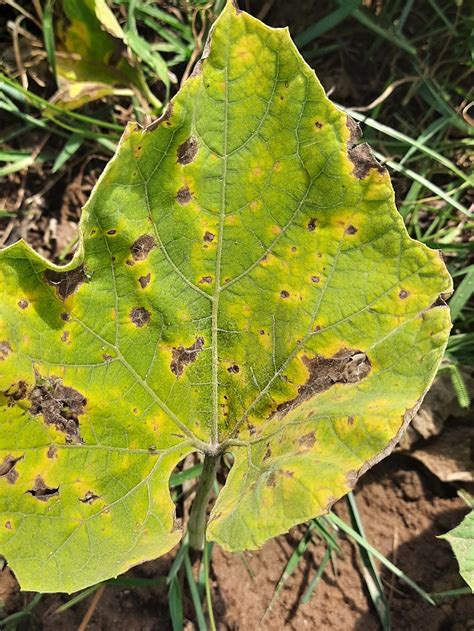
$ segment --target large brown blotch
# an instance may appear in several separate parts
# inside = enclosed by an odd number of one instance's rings
[[[76,269],[64,272],[59,272],[52,270],[46,270],[44,273],[44,277],[47,283],[54,287],[58,296],[62,300],[64,300],[72,294],[76,292],[79,287],[87,278],[84,270],[84,266],[81,266]]]
[[[305,401],[311,398],[316,394],[326,391],[334,385],[340,383],[358,383],[367,376],[371,369],[371,362],[365,353],[359,350],[349,349],[343,349],[330,358],[326,358],[318,355],[313,358],[303,357],[303,361],[309,372],[308,380],[298,389],[298,395],[292,400],[279,404],[274,414],[285,414]]]
[[[72,443],[79,444],[83,442],[79,430],[79,416],[83,414],[87,401],[83,395],[72,387],[64,386],[60,379],[54,376],[38,382],[29,395],[31,404],[29,412],[33,415],[42,415],[47,425],[53,425],[60,431],[66,435],[66,443]]]
[[[350,132],[350,137],[347,143],[347,150],[349,158],[354,165],[352,175],[358,179],[362,179],[366,177],[371,169],[375,169],[383,174],[387,171],[375,158],[369,145],[365,143],[361,144],[357,144],[361,136],[360,126],[353,119],[348,116],[346,120],[346,124]]]
[[[186,366],[191,363],[195,362],[204,345],[204,337],[197,337],[194,343],[188,347],[179,346],[172,349],[172,360],[170,366],[171,370],[177,377],[181,376]]]
[[[27,492],[38,500],[44,502],[48,501],[52,498],[59,495],[59,487],[48,487],[40,475],[35,478],[35,484],[33,488],[28,490]]]

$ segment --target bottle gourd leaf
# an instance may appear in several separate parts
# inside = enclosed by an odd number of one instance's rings
[[[301,522],[327,511],[336,500],[349,491],[363,472],[391,451],[430,385],[444,350],[450,327],[449,311],[440,296],[451,292],[451,280],[438,253],[409,238],[395,204],[389,175],[358,140],[358,127],[329,101],[316,77],[297,52],[286,29],[270,29],[229,2],[213,28],[203,58],[160,119],[145,129],[130,122],[115,156],[104,171],[81,215],[79,249],[67,266],[57,266],[38,255],[23,240],[0,251],[0,549],[25,590],[70,592],[117,575],[133,565],[168,552],[182,537],[169,490],[171,471],[189,454],[197,450],[210,462],[225,452],[233,454],[233,465],[210,515],[206,536],[230,551],[252,549]]]

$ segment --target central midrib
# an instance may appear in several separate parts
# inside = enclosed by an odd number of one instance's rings
[[[229,45],[227,45],[226,54],[226,62],[224,68],[224,119],[223,142],[223,160],[221,194],[221,204],[219,221],[217,251],[215,277],[215,287],[212,304],[211,329],[212,365],[212,412],[211,435],[211,445],[219,445],[219,394],[218,371],[219,364],[218,341],[218,320],[219,302],[221,290],[221,264],[223,245],[223,238],[226,202],[226,185],[228,150],[228,75],[229,53]]]

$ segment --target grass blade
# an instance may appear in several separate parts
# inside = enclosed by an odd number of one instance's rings
[[[403,572],[372,546],[352,528],[334,513],[330,513],[328,517],[332,523],[362,546],[374,556],[397,577],[408,585],[422,597],[427,602],[435,606],[435,602],[431,596],[408,577]]]
[[[313,577],[300,600],[300,604],[304,604],[308,603],[312,595],[330,560],[333,550],[332,546],[328,546],[321,561],[314,577]]]
[[[391,626],[389,605],[386,598],[382,582],[374,563],[372,554],[366,548],[359,545],[358,551],[364,566],[363,576],[368,590],[384,631],[390,631]],[[360,536],[366,540],[364,529],[357,507],[356,501],[352,491],[347,496],[347,501],[353,526]]]
[[[180,583],[176,575],[171,581],[169,585],[168,595],[169,609],[173,631],[182,631],[184,624],[183,601]]]
[[[474,268],[470,268],[465,275],[464,279],[460,283],[449,302],[452,320],[455,321],[461,314],[462,310],[467,303],[474,292]]]
[[[201,602],[198,591],[198,587],[194,577],[191,562],[187,550],[184,559],[184,563],[187,580],[189,586],[190,592],[196,615],[197,624],[199,631],[207,631],[207,626],[203,612]]]

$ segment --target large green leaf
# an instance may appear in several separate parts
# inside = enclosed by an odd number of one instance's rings
[[[176,464],[194,449],[210,455],[231,450],[236,460],[212,513],[207,535],[231,551],[255,547],[297,523],[323,512],[352,487],[360,474],[390,451],[432,381],[450,329],[448,309],[438,298],[452,287],[440,255],[410,239],[396,210],[389,177],[362,144],[354,148],[355,125],[328,101],[318,80],[296,51],[286,30],[270,29],[229,3],[216,23],[205,57],[158,122],[144,130],[130,123],[116,155],[107,167],[82,214],[80,250],[68,267],[55,267],[20,242],[0,252],[0,388],[3,392],[0,411],[0,549],[26,590],[71,591],[118,574],[130,566],[168,551],[180,537],[168,488],[169,477]]]
[[[469,586],[471,590],[474,590],[474,511],[471,511],[457,527],[440,537],[448,540],[453,549],[455,555],[458,562],[461,575]]]

